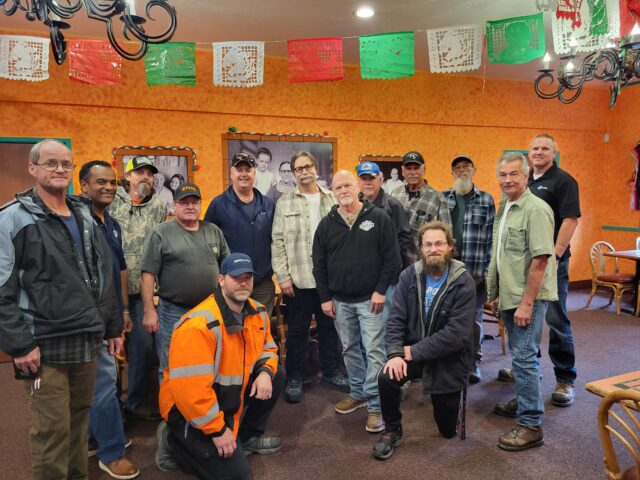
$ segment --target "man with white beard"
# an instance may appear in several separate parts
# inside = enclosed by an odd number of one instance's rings
[[[483,336],[482,327],[483,306],[487,296],[485,279],[491,255],[492,243],[492,232],[495,213],[495,206],[492,197],[487,193],[479,189],[472,181],[476,170],[472,159],[465,155],[457,155],[452,162],[452,175],[454,179],[453,188],[442,192],[446,199],[451,213],[453,232],[457,253],[456,258],[462,261],[469,272],[474,279],[476,287],[476,313],[474,329],[475,347],[475,364],[469,375],[469,383],[479,383],[481,377],[479,365],[482,356],[481,345]]]

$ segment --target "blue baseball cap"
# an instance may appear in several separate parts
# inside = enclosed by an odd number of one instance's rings
[[[250,273],[255,274],[251,259],[248,255],[241,253],[233,253],[224,258],[221,267],[221,274],[224,275],[238,276],[245,273]]]
[[[381,171],[377,163],[373,162],[366,161],[359,164],[356,168],[357,176],[359,177],[365,175],[370,175],[376,177],[380,175]]]

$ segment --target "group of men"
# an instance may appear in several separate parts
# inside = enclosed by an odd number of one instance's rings
[[[519,152],[502,155],[495,170],[505,198],[496,216],[493,198],[472,182],[476,168],[470,156],[460,155],[452,160],[453,187],[441,194],[426,183],[424,156],[412,150],[402,160],[403,183],[389,192],[377,163],[362,162],[354,173],[342,170],[333,175],[331,191],[318,184],[317,160],[304,150],[280,165],[292,172],[295,187],[278,190],[277,203],[255,187],[261,158],[271,152],[235,154],[231,163],[231,186],[211,202],[202,221],[201,189],[189,182],[180,186],[173,196],[175,221],[166,222],[166,206],[152,191],[156,168],[147,156],[130,159],[119,187],[113,170],[107,162],[91,161],[80,169],[81,197],[66,196],[75,166],[68,147],[48,139],[33,147],[28,167],[37,185],[0,209],[3,266],[0,287],[0,347],[13,357],[17,372],[33,378],[24,383],[30,396],[33,421],[30,437],[33,478],[52,476],[86,478],[89,431],[101,469],[115,478],[136,478],[139,469],[126,457],[114,359],[122,345],[122,331],[127,331],[128,385],[125,413],[149,420],[160,419],[156,465],[161,470],[181,469],[203,478],[245,478],[248,474],[247,454],[279,452],[282,439],[265,435],[267,420],[281,392],[292,405],[303,400],[310,322],[315,317],[323,382],[347,394],[334,407],[340,415],[367,407],[366,431],[382,433],[372,449],[375,458],[385,460],[403,440],[400,406],[403,387],[410,380],[422,378],[425,393],[430,394],[439,432],[448,439],[464,426],[464,400],[467,384],[481,381],[482,312],[486,299],[499,309],[507,327],[513,368],[500,370],[499,379],[516,382],[516,399],[494,407],[497,414],[517,418],[517,425],[499,438],[499,448],[516,451],[541,445],[543,404],[540,389],[539,348],[544,318],[550,326],[550,354],[558,381],[551,400],[559,406],[571,405],[576,374],[572,332],[566,309],[569,244],[580,215],[577,182],[555,164],[556,148],[552,137],[539,134],[531,143],[528,160]],[[270,317],[275,297],[274,273],[287,309],[286,380],[270,330]],[[152,394],[154,357],[158,357],[159,412]]]

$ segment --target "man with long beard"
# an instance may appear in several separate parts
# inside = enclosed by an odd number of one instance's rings
[[[461,394],[468,384],[468,368],[472,364],[474,351],[473,328],[475,313],[475,287],[473,279],[462,262],[454,259],[454,242],[450,226],[439,221],[433,221],[422,225],[418,236],[421,259],[401,273],[395,292],[386,332],[387,362],[378,376],[378,387],[385,430],[373,448],[373,456],[380,460],[388,459],[403,441],[402,416],[400,409],[401,387],[405,382],[422,377],[425,394],[430,394],[433,407],[433,413],[439,432],[446,438],[455,437]]]
[[[487,193],[481,190],[474,184],[473,179],[476,170],[472,159],[465,155],[459,155],[452,160],[452,175],[454,179],[454,184],[452,188],[443,192],[448,204],[452,219],[452,230],[457,253],[456,259],[461,260],[475,281],[476,289],[476,312],[474,329],[475,351],[475,362],[469,374],[470,383],[477,383],[482,379],[479,364],[482,357],[481,347],[483,306],[487,296],[485,278],[491,256],[493,223],[495,215],[495,206],[492,197]]]

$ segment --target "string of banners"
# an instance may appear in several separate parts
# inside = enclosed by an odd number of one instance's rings
[[[462,25],[426,30],[431,73],[452,73],[476,70],[481,67],[484,38],[486,34],[487,56],[489,63],[522,64],[543,56],[546,50],[543,13],[533,15],[490,21],[485,24]],[[557,54],[565,54],[573,48],[582,53],[602,49],[610,40],[630,32],[640,11],[639,0],[559,0],[552,24],[554,49]],[[394,32],[359,37],[360,72],[363,79],[399,79],[413,76],[415,72],[415,32]],[[288,81],[292,83],[342,80],[344,76],[343,59],[343,37],[287,40]],[[223,87],[256,87],[264,84],[265,42],[249,41],[213,42],[213,85]],[[74,81],[97,85],[115,85],[122,80],[122,61],[107,40],[80,40],[69,41],[69,77]],[[40,81],[48,79],[49,39],[39,37],[0,35],[0,77],[15,80]],[[144,59],[147,85],[151,86],[164,85],[194,86],[196,82],[196,43],[171,42],[158,45],[150,45]]]

